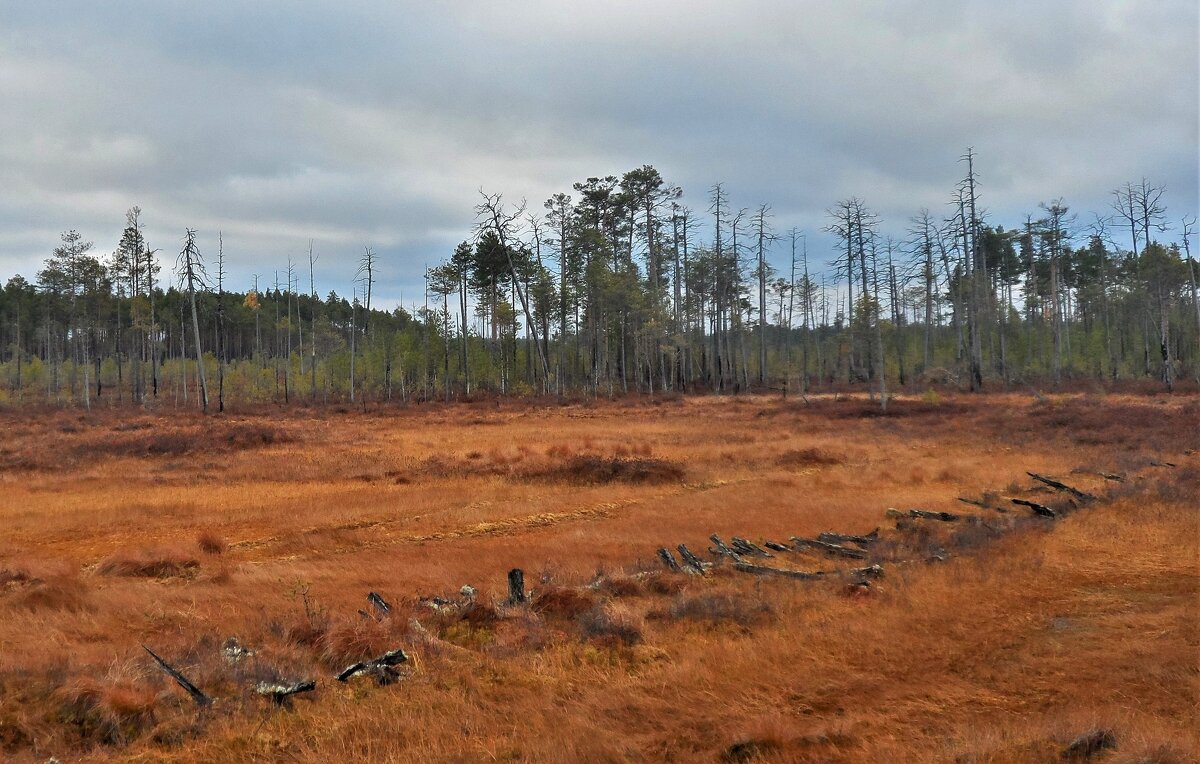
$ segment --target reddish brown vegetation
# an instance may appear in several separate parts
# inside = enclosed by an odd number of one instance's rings
[[[814,448],[805,448],[803,449],[791,449],[779,455],[776,459],[776,465],[790,467],[801,467],[840,464],[844,462],[843,458],[820,449]]]
[[[625,483],[635,485],[653,485],[683,481],[686,472],[681,465],[664,459],[585,456],[574,456],[563,464],[528,473],[530,479],[588,485],[592,484],[603,485],[611,483]]]
[[[200,550],[206,554],[215,555],[219,555],[225,552],[227,548],[227,543],[225,539],[211,531],[202,531],[197,537],[196,543]]]
[[[5,530],[0,549],[0,760],[235,760],[828,761],[1045,761],[1091,729],[1113,729],[1118,747],[1104,761],[1194,761],[1200,592],[1195,511],[1199,495],[1200,404],[1188,398],[965,396],[938,402],[895,399],[886,418],[867,400],[684,399],[532,407],[509,401],[300,415],[236,420],[67,413],[15,420],[0,457],[0,490]],[[709,533],[780,541],[830,530],[861,534],[883,527],[865,562],[783,551],[763,564],[799,570],[838,570],[883,559],[887,574],[862,594],[847,575],[790,582],[718,568],[704,577],[665,573],[653,550],[683,542],[706,559]],[[955,496],[1028,496],[1057,507],[1067,499],[1027,481],[1030,468],[1112,497],[1056,521],[965,506]],[[400,646],[413,655],[399,686],[331,682],[331,673]],[[203,713],[144,655],[146,642],[221,702]],[[254,682],[317,678],[319,688],[282,712],[253,692]],[[885,518],[887,506],[979,515],[982,523]],[[504,572],[522,566],[534,594],[528,606],[506,604]],[[220,649],[231,634],[255,651],[234,664]],[[392,612],[379,614],[364,598],[372,589],[387,596]],[[1126,483],[1108,482],[1094,473],[1123,473]],[[278,428],[271,444],[249,433]],[[473,604],[458,588],[476,586]]]
[[[196,574],[200,566],[199,560],[185,551],[168,548],[120,549],[100,562],[96,571],[104,575],[115,576],[157,578],[190,577]]]

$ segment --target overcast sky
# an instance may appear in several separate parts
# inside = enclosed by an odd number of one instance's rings
[[[197,228],[205,255],[215,255],[217,230],[223,231],[233,287],[245,288],[254,272],[269,282],[289,257],[305,259],[310,238],[318,254],[318,291],[346,293],[362,246],[371,245],[382,258],[376,294],[391,303],[416,299],[423,272],[470,235],[480,187],[534,206],[572,182],[650,164],[684,190],[687,204],[706,210],[708,186],[723,181],[737,206],[774,205],[776,229],[806,228],[815,261],[829,258],[825,210],[841,197],[857,194],[882,216],[884,232],[902,235],[909,217],[924,205],[941,214],[963,169],[958,156],[973,145],[989,219],[1011,227],[1042,202],[1062,196],[1083,221],[1104,208],[1115,185],[1144,177],[1166,186],[1171,221],[1197,211],[1199,11],[1195,0],[1031,2],[707,2],[328,2],[24,2],[0,0],[0,282],[19,272],[32,278],[64,229],[76,228],[104,254],[115,248],[128,206],[140,205],[151,244],[173,259],[186,226]]]

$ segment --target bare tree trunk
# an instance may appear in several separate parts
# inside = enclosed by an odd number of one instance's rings
[[[191,311],[196,356],[197,372],[200,388],[202,411],[207,414],[209,400],[202,354],[198,316],[195,293],[197,284],[200,280],[200,271],[202,267],[199,257],[199,251],[195,243],[195,230],[187,229],[184,249],[181,255],[184,267],[184,274],[188,291]]]

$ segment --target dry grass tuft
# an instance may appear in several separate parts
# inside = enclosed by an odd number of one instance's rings
[[[525,473],[525,478],[549,482],[560,482],[582,485],[601,485],[615,483],[642,485],[664,484],[681,482],[686,474],[685,468],[677,462],[659,458],[647,458],[603,457],[591,455],[582,455],[569,458],[564,464],[531,470]]]
[[[227,550],[228,544],[224,538],[212,531],[201,531],[198,535],[196,541],[198,548],[204,553],[212,555],[218,555],[222,554]]]
[[[666,612],[658,611],[655,617],[662,618],[668,617],[711,624],[731,623],[746,629],[762,625],[771,621],[774,615],[773,608],[765,601],[748,596],[742,592],[704,592],[693,594],[684,593],[673,601]]]
[[[0,602],[14,609],[33,611],[60,611],[73,613],[85,610],[88,606],[87,591],[83,582],[76,575],[52,575],[50,576],[30,578],[24,581],[23,585],[11,587],[8,594],[0,598]]]
[[[130,682],[105,682],[86,678],[75,681],[60,690],[62,719],[72,726],[83,740],[108,745],[126,744],[135,739],[154,724],[157,693],[148,687]]]
[[[190,553],[179,548],[160,548],[120,549],[99,563],[96,571],[103,575],[125,577],[165,578],[193,578],[200,569],[200,561]]]
[[[598,590],[614,597],[636,597],[646,593],[646,585],[637,577],[621,575],[601,578],[597,585]]]
[[[320,661],[331,670],[339,670],[350,664],[374,658],[389,650],[396,648],[402,632],[389,618],[382,621],[355,616],[335,621],[319,635],[315,645],[319,651]]]
[[[844,457],[816,448],[805,448],[785,451],[776,458],[775,462],[778,466],[789,467],[799,467],[844,464]]]
[[[594,609],[597,603],[597,598],[594,592],[568,587],[550,587],[538,593],[531,603],[531,608],[534,612],[547,617],[569,619],[574,619]]]
[[[644,636],[643,618],[630,609],[610,603],[604,603],[580,615],[577,622],[583,638],[602,646],[630,646],[640,643]]]
[[[285,430],[265,424],[246,422],[218,422],[185,429],[164,429],[160,426],[110,431],[102,439],[86,438],[75,446],[74,453],[77,457],[116,456],[142,457],[179,456],[190,454],[233,452],[292,442],[294,437]]]

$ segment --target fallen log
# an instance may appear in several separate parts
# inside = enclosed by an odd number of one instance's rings
[[[1061,482],[1045,476],[1032,472],[1027,471],[1027,475],[1036,480],[1058,490],[1067,492],[1081,501],[1093,501],[1096,497],[1093,495]]]
[[[915,518],[936,520],[944,522],[956,522],[960,520],[962,516],[951,513],[942,511],[930,511],[919,509],[910,509],[907,513],[909,517]]]
[[[666,568],[672,572],[683,573],[682,569],[669,549],[665,548],[658,548],[657,553]]]
[[[288,705],[291,701],[291,697],[298,694],[314,691],[316,687],[316,682],[311,680],[286,685],[277,683],[261,682],[256,686],[256,693],[268,697],[276,704],[281,706]]]
[[[867,555],[864,551],[817,540],[804,539],[797,537],[792,537],[791,540],[796,547],[807,547],[815,549],[831,554],[843,556],[858,559],[865,559]]]
[[[1124,475],[1095,470],[1084,468],[1073,468],[1071,474],[1082,474],[1098,476],[1106,480],[1114,482],[1125,482],[1126,479]]]
[[[254,655],[254,651],[247,648],[240,644],[236,637],[229,637],[223,644],[221,650],[223,656],[227,662],[235,665],[247,657]]]
[[[711,563],[706,563],[700,560],[685,544],[681,543],[677,547],[685,566],[698,573],[703,574],[707,567],[711,567]]]
[[[772,575],[801,580],[810,580],[820,578],[826,575],[824,572],[820,571],[811,572],[788,570],[781,569],[739,561],[734,561],[734,568],[739,571],[757,575]]]
[[[184,675],[174,668],[149,648],[143,644],[143,648],[164,672],[170,676],[175,682],[189,694],[198,706],[204,707],[212,704],[213,700],[187,679]]]
[[[1053,519],[1057,517],[1057,512],[1048,506],[1027,500],[1018,498],[1011,498],[1010,501],[1014,504],[1028,507],[1040,516]]]
[[[408,661],[408,657],[403,649],[396,649],[387,652],[372,660],[355,663],[345,669],[336,676],[337,681],[346,682],[355,675],[364,674],[374,677],[378,685],[383,686],[395,682],[399,677],[399,673],[393,667]]]
[[[878,541],[879,527],[868,534],[862,535],[856,535],[844,534],[828,531],[820,533],[816,539],[828,543],[842,544],[847,542],[856,544],[863,547],[868,546]]]
[[[749,556],[755,556],[768,558],[773,556],[757,545],[743,538],[735,536],[731,538],[733,549],[741,554]]]
[[[880,564],[875,564],[867,567],[855,569],[848,571],[850,575],[861,579],[880,578],[884,577],[884,569]]]
[[[1008,509],[992,503],[986,499],[980,500],[972,499],[965,497],[957,497],[958,501],[969,505],[991,510],[1001,513],[1008,513]]]
[[[370,603],[373,607],[378,617],[381,618],[390,614],[392,608],[390,604],[377,593],[373,591],[368,593],[367,598]]]
[[[736,561],[740,561],[741,556],[725,544],[717,534],[712,534],[709,538],[715,545],[714,553],[727,556]]]
[[[518,568],[514,568],[509,571],[507,576],[509,593],[508,602],[514,605],[526,602],[526,595],[523,570]]]
[[[789,552],[794,551],[792,548],[784,544],[769,540],[765,540],[763,545],[769,549],[781,552]]]

